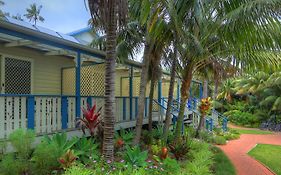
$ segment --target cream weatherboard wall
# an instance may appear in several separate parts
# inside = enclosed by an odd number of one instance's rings
[[[61,56],[47,56],[40,52],[36,51],[32,49],[15,47],[6,47],[0,44],[0,51],[1,59],[6,56],[17,59],[30,60],[32,63],[32,69],[31,73],[32,83],[32,94],[56,95],[58,95],[61,93],[61,67],[73,66],[75,65],[74,61],[70,58],[65,57]],[[1,69],[3,69],[3,65],[1,65]]]

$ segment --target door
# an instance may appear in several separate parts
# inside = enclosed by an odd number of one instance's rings
[[[31,76],[32,68],[32,62],[28,60],[21,59],[17,59],[9,56],[7,57],[2,57],[2,66],[1,64],[2,69],[1,90],[2,93],[9,94],[31,94],[31,90],[32,80]]]

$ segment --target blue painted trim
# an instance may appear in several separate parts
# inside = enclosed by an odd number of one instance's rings
[[[130,67],[130,71],[129,84],[129,91],[130,105],[129,104],[130,108],[130,120],[132,120],[133,116],[133,67]]]
[[[61,104],[61,112],[62,118],[61,116],[62,129],[67,129],[68,112],[68,106],[67,97],[62,97]]]
[[[137,119],[138,111],[138,98],[135,98],[135,116]]]
[[[122,103],[123,107],[123,120],[126,120],[126,98],[123,98],[123,105]]]
[[[93,97],[89,96],[87,98],[87,103],[91,108],[93,106],[92,102],[92,98]]]
[[[35,100],[34,96],[29,96],[27,99],[27,118],[28,120],[27,125],[28,129],[34,129],[35,115]]]
[[[177,83],[177,99],[179,102],[180,96],[180,80],[178,78]]]
[[[189,93],[189,98],[192,98],[192,86],[193,84],[192,81],[190,86]]]
[[[147,110],[148,112],[147,106],[148,102],[148,98],[145,98],[145,117],[147,117]]]
[[[162,106],[163,105],[162,100],[162,80],[159,80],[158,83],[158,104],[159,102]],[[160,110],[160,115],[162,115],[163,111],[161,107]]]
[[[199,85],[199,98],[202,99],[203,97],[203,87],[201,82]]]
[[[81,116],[81,90],[80,92],[81,86],[80,87],[81,83],[81,76],[80,78],[81,74],[81,53],[79,52],[77,52],[76,65],[77,63],[76,68],[76,73],[75,71],[76,78],[75,76],[76,80],[75,88],[76,102],[76,118],[80,118]]]
[[[63,44],[39,37],[34,36],[25,34],[17,31],[13,31],[2,27],[0,27],[0,33],[2,33],[13,36],[28,40],[41,43],[44,44],[56,47],[63,49],[72,50],[70,51],[78,52],[78,51],[82,53],[83,54],[89,55],[95,57],[102,58],[100,59],[105,59],[105,56],[95,53],[81,49],[71,46],[70,46]],[[50,37],[51,37],[55,38],[59,40],[63,40],[63,39],[56,37],[50,35]],[[83,46],[80,44],[76,43],[75,44]],[[70,42],[69,40],[68,42]]]

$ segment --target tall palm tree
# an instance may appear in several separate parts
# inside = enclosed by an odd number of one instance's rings
[[[44,22],[45,19],[40,15],[42,7],[42,5],[37,6],[36,3],[32,3],[34,4],[31,4],[29,8],[26,9],[26,11],[27,13],[23,15],[30,21],[28,22],[32,22],[33,21],[35,25],[36,25],[38,21],[43,22]]]
[[[165,25],[164,21],[158,20],[164,17],[162,13],[161,8],[159,5],[160,0],[156,0],[152,1],[148,0],[130,0],[130,9],[133,11],[132,16],[139,21],[140,25],[144,28],[144,52],[143,56],[140,86],[138,106],[138,112],[136,124],[136,135],[134,139],[134,144],[139,144],[140,140],[143,123],[144,111],[145,99],[146,91],[146,87],[148,80],[148,75],[149,65],[150,61],[153,56],[153,50],[156,48],[164,48],[159,46],[161,46],[163,42],[162,41],[164,34],[162,29]]]
[[[0,18],[4,17],[5,16],[9,15],[10,14],[3,11],[0,9]],[[0,7],[5,5],[5,2],[1,0],[0,1]]]
[[[114,111],[115,105],[115,83],[114,85],[115,75],[116,54],[117,26],[120,28],[125,25],[127,16],[127,8],[128,8],[126,0],[102,0],[98,1],[94,0],[88,0],[89,7],[92,17],[93,23],[103,28],[106,34],[106,55],[105,66],[106,64],[105,73],[105,94],[104,117],[104,126],[103,153],[104,157],[108,160],[114,160],[114,135],[115,115]]]
[[[181,92],[181,105],[175,132],[176,138],[180,138],[180,136],[186,102],[189,97],[189,89],[193,75],[201,64],[207,60],[214,59],[221,59],[230,60],[234,58],[240,67],[244,69],[263,68],[265,64],[267,68],[277,66],[280,61],[280,57],[276,56],[275,50],[280,48],[280,41],[276,36],[276,31],[280,31],[280,22],[279,17],[281,2],[277,0],[262,0],[258,1],[246,0],[235,0],[231,1],[225,0],[215,0],[209,1],[193,0],[187,2],[188,6],[186,15],[184,33],[184,42],[179,49],[181,56],[181,73],[182,77]]]

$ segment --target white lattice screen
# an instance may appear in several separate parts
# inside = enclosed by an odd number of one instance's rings
[[[5,61],[5,69],[4,67],[5,72],[5,76],[4,80],[5,84],[5,93],[10,94],[30,94],[31,92],[31,62],[26,60],[14,59],[15,58],[6,57],[4,61]]]

